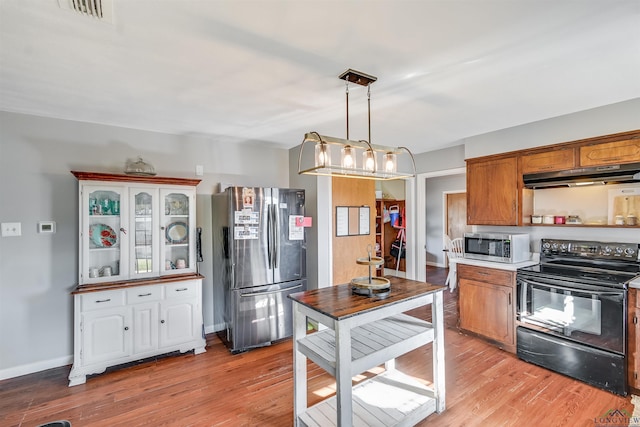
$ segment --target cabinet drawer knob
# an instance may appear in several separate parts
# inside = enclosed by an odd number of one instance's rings
[[[129,329],[128,325],[127,327],[126,325],[124,328],[125,331],[128,331]]]
[[[161,320],[160,323],[164,324],[165,322],[165,320]]]

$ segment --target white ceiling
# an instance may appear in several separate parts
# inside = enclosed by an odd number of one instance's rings
[[[416,153],[441,148],[474,135],[640,97],[640,0],[416,0],[326,1],[302,0],[219,0],[215,1],[161,0],[114,0],[112,25],[60,8],[57,0],[0,0],[0,110],[176,134],[205,135],[218,142],[253,141],[290,148],[300,143],[304,133],[313,130],[325,135],[346,137],[345,82],[336,77],[349,67],[379,77],[371,87],[372,143],[386,145],[406,145]],[[366,88],[351,84],[350,89],[350,138],[367,139]]]

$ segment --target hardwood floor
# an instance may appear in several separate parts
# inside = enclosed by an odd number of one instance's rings
[[[207,352],[197,356],[190,354],[159,358],[91,377],[86,384],[68,388],[69,366],[0,381],[0,425],[30,427],[61,419],[69,420],[73,426],[255,426],[278,427],[292,425],[293,391],[292,368],[292,345],[290,340],[271,346],[232,356],[214,333],[207,337]],[[426,418],[419,426],[580,426],[615,425],[602,419],[609,410],[619,410],[630,415],[634,411],[629,397],[621,397],[527,363],[476,338],[459,332],[456,328],[456,295],[445,290],[446,411]],[[397,359],[398,368],[419,378],[432,378],[430,344]],[[331,377],[315,365],[308,363],[308,390],[310,405],[334,393],[335,384]],[[427,281],[444,284],[446,270],[428,268]],[[413,310],[412,315],[429,319],[429,309]],[[373,374],[356,377],[356,381]]]

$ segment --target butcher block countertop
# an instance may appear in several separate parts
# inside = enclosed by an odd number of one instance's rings
[[[384,298],[353,295],[351,285],[347,284],[292,294],[288,297],[312,309],[336,320],[340,320],[385,306],[416,298],[446,289],[446,287],[402,278],[389,276],[391,291],[388,297]]]

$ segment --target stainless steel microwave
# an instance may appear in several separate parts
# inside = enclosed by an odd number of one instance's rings
[[[529,234],[522,233],[516,234],[494,233],[465,233],[464,238],[464,257],[474,259],[507,263],[516,263],[530,260],[530,243]]]

